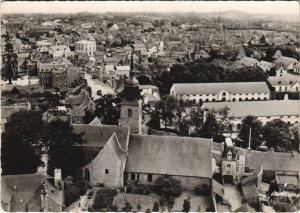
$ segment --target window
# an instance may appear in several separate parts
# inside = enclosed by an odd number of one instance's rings
[[[85,180],[90,181],[90,172],[86,167],[85,172]]]
[[[152,174],[148,174],[147,177],[148,182],[152,182]]]
[[[133,173],[131,173],[131,180],[134,181],[135,179],[135,174]]]
[[[239,160],[239,155],[236,155],[236,160]]]
[[[224,93],[221,95],[226,96],[226,92],[222,92]]]
[[[132,109],[128,109],[128,117],[132,117]]]
[[[237,163],[236,168],[236,172],[240,171],[239,170],[239,165]]]
[[[233,98],[232,101],[235,102],[236,100],[237,99]]]
[[[231,168],[231,164],[227,164],[227,168]]]
[[[107,169],[105,169],[105,174],[109,174],[109,170]]]

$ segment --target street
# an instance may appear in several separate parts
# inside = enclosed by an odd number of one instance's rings
[[[99,98],[100,96],[97,95],[97,91],[100,90],[102,91],[102,95],[107,94],[114,94],[114,90],[107,85],[106,85],[102,82],[101,82],[97,79],[92,79],[92,76],[88,73],[85,72],[85,79],[87,80],[88,86],[90,86],[92,90],[92,96],[94,99],[94,100]]]

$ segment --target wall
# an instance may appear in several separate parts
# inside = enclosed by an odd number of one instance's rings
[[[210,178],[196,177],[178,176],[172,176],[172,178],[173,178],[180,181],[180,185],[181,185],[183,189],[188,190],[193,190],[195,186],[206,184],[210,186],[211,186],[211,180]],[[138,174],[139,178],[139,181],[136,183],[148,185],[152,185],[154,184],[156,179],[165,175],[166,174],[152,174],[152,182],[149,182],[147,178],[148,176],[148,174],[138,173],[133,173],[135,174],[135,180],[137,180],[137,174]],[[132,181],[131,178],[131,173],[127,173],[128,175],[128,180],[129,182]]]
[[[142,113],[141,105],[139,102],[139,105],[135,106],[126,105],[122,105],[121,108],[120,122],[121,126],[129,126],[132,134],[139,134],[141,133]],[[131,109],[132,111],[132,117],[128,117],[128,109]]]
[[[113,150],[106,144],[93,161],[82,169],[83,173],[83,177],[84,177],[86,167],[90,172],[90,182],[93,184],[99,183],[103,183],[106,185],[104,186],[113,187],[122,187],[123,185],[123,171],[124,163],[126,162],[121,162],[118,158]],[[108,174],[105,174],[105,169],[108,169]]]

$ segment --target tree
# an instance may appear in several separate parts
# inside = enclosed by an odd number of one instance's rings
[[[22,110],[12,114],[7,123],[5,123],[4,128],[4,135],[8,134],[11,135],[15,135],[18,139],[19,137],[19,142],[23,142],[30,145],[38,145],[40,141],[41,134],[43,131],[43,125],[44,125],[41,112],[37,111],[34,111]]]
[[[142,207],[141,206],[139,202],[137,205],[137,210],[140,211]]]
[[[2,134],[1,161],[2,175],[10,175],[25,174],[34,173],[37,171],[37,167],[43,165],[39,155],[35,153],[33,149],[29,143],[24,143],[21,135],[6,132],[5,134]]]
[[[159,177],[155,180],[154,189],[155,192],[160,195],[164,197],[164,198],[177,197],[181,194],[182,189],[181,188],[180,181],[177,180],[167,175]]]
[[[190,125],[195,127],[194,131],[193,131],[192,135],[199,136],[200,133],[203,125],[203,122],[204,112],[200,105],[199,105],[194,108],[191,109],[190,114]]]
[[[268,148],[273,148],[277,151],[281,151],[285,152],[287,151],[291,151],[292,149],[291,135],[289,131],[289,125],[280,119],[274,119],[274,120],[267,122],[263,128],[263,136],[266,141],[266,146],[267,144]]]
[[[150,115],[151,119],[147,124],[150,128],[158,130],[160,129],[160,112],[157,110],[153,110],[155,111],[152,111]]]
[[[161,118],[163,121],[165,125],[165,127],[166,129],[168,125],[173,125],[174,123],[175,115],[175,111],[178,106],[178,104],[176,98],[172,96],[165,96],[163,97],[162,97],[160,102],[156,105],[156,109],[160,112],[161,116]]]
[[[158,212],[159,210],[159,205],[157,201],[155,201],[153,205],[152,211],[154,212]]]
[[[138,80],[140,85],[152,85],[153,84],[149,77],[146,75],[139,75],[138,77],[137,75],[137,80]]]
[[[83,123],[85,124],[89,124],[92,120],[93,122],[93,120],[95,117],[94,113],[89,110],[85,110],[85,114],[83,118]]]
[[[114,189],[107,188],[103,188],[97,191],[92,205],[94,210],[96,211],[100,211],[103,209],[108,208],[112,205],[114,197],[117,195],[117,191]]]
[[[97,117],[101,118],[101,120],[103,124],[112,125],[117,125],[119,124],[121,105],[122,99],[123,98],[119,95],[106,94],[99,98],[100,99],[95,100],[96,108],[95,113]]]
[[[201,131],[200,136],[204,138],[211,138],[215,135],[217,134],[218,130],[218,123],[215,116],[215,112],[213,110],[209,110],[206,112],[205,121]]]
[[[18,73],[17,62],[17,55],[18,54],[14,53],[13,46],[13,44],[8,41],[7,41],[5,45],[4,52],[2,55],[2,63],[1,74],[2,78],[9,81],[9,84],[12,84],[12,78],[16,77]]]
[[[42,135],[42,139],[43,143],[49,147],[48,156],[48,173],[52,174],[54,168],[61,168],[64,176],[73,175],[76,170],[82,166],[83,162],[83,156],[81,150],[72,145],[78,144],[82,144],[84,142],[83,137],[83,133],[78,134],[73,132],[73,128],[69,122],[60,120],[54,120],[46,125]]]
[[[238,137],[242,140],[243,140],[243,147],[248,147],[250,129],[251,127],[251,147],[252,149],[256,149],[261,145],[262,141],[261,135],[262,133],[262,122],[260,121],[254,116],[249,115],[242,119],[241,128],[240,128]]]
[[[191,207],[190,202],[189,200],[185,199],[183,205],[183,212],[189,212]]]

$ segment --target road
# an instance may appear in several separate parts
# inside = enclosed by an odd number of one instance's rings
[[[90,86],[92,90],[92,96],[94,99],[94,100],[99,98],[100,96],[97,95],[97,91],[100,90],[102,91],[102,95],[107,94],[113,94],[115,93],[113,89],[107,85],[102,82],[101,82],[97,79],[92,79],[92,76],[88,73],[85,72],[85,79],[87,80],[88,86]]]

